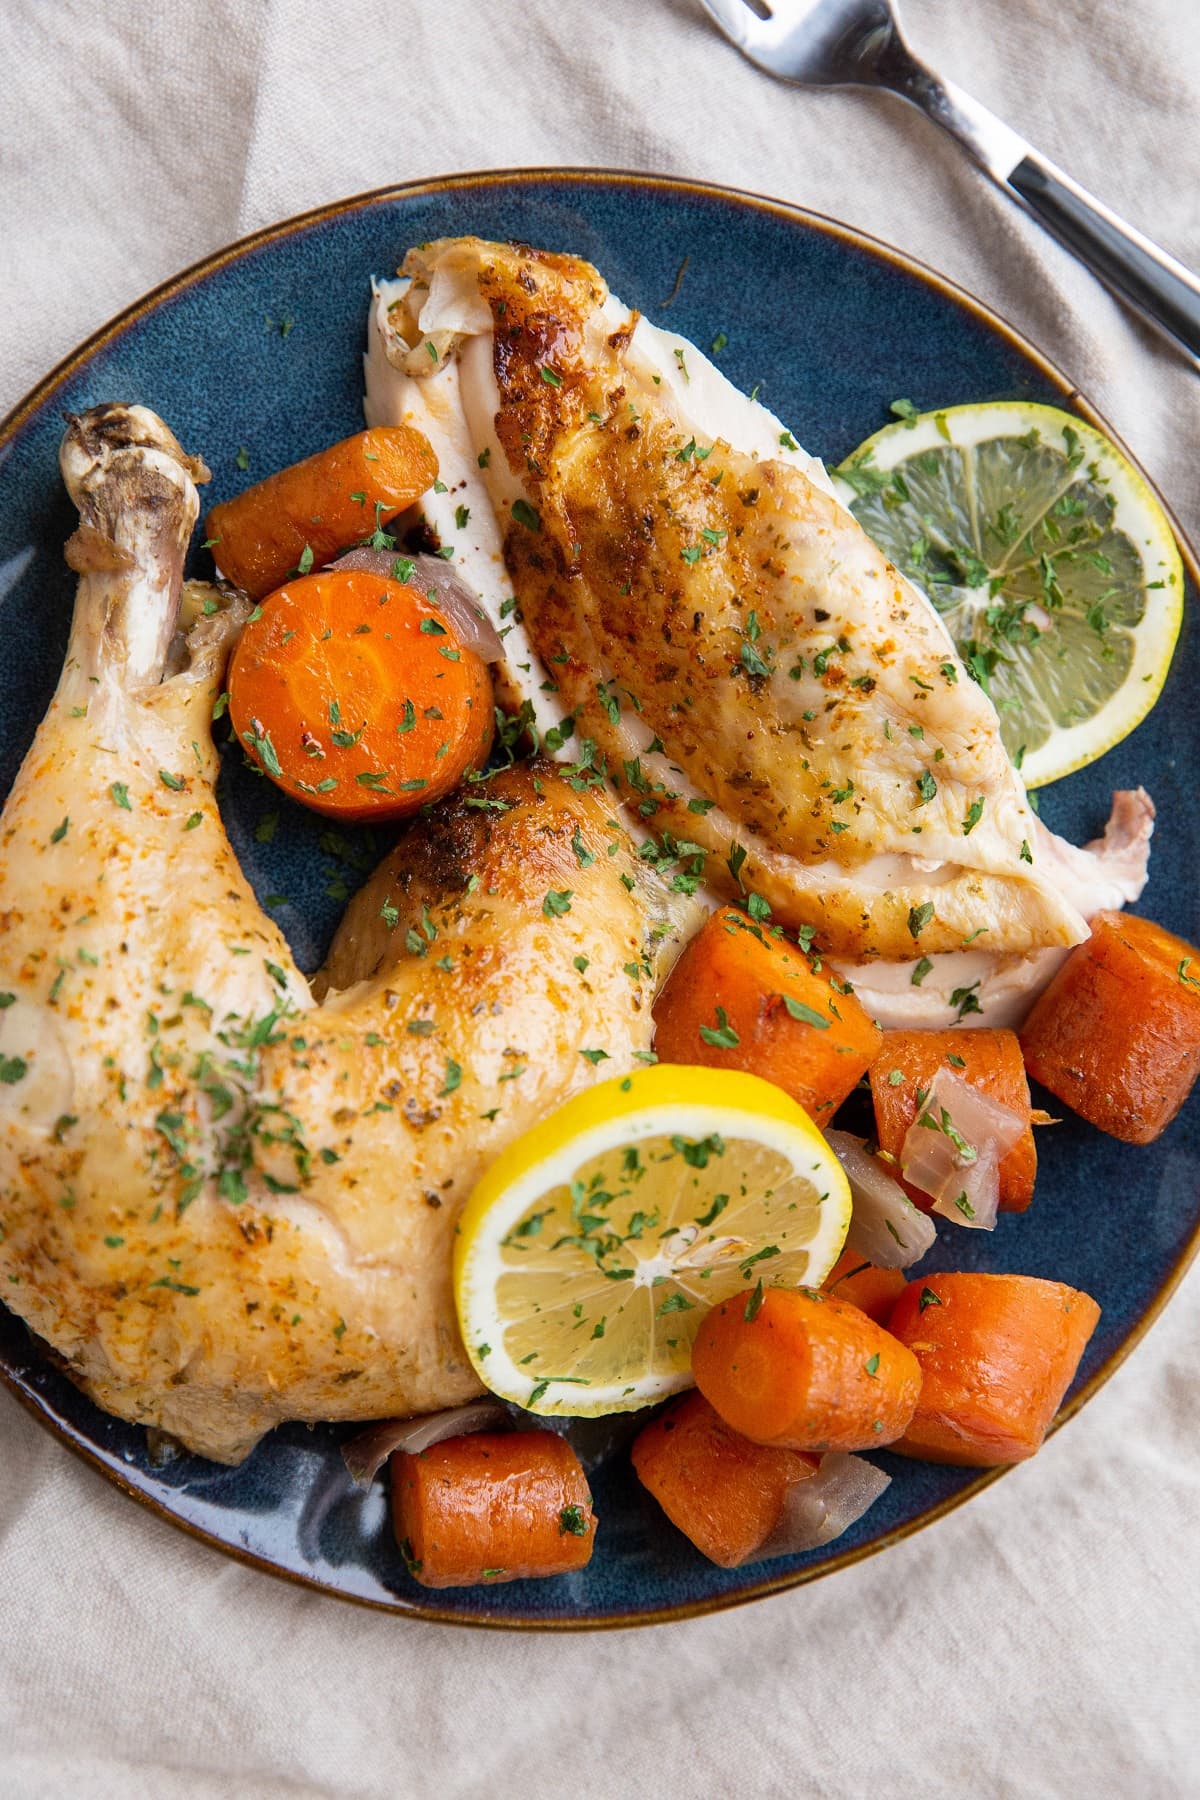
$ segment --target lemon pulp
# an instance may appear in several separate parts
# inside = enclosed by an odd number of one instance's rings
[[[836,472],[848,505],[878,546],[933,601],[969,670],[995,701],[1004,743],[1030,787],[1045,784],[1094,760],[1137,726],[1161,691],[1179,629],[1183,587],[1179,555],[1165,514],[1139,474],[1107,439],[1073,415],[1030,402],[968,405],[905,418],[866,441]]]

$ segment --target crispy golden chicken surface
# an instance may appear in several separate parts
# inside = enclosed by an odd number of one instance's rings
[[[435,395],[451,357],[459,360],[461,401],[504,533],[504,556],[530,640],[555,681],[585,758],[606,770],[654,832],[703,851],[707,878],[729,894],[755,888],[790,926],[812,928],[831,955],[898,959],[956,948],[984,925],[989,949],[1015,953],[1085,937],[1083,918],[1038,866],[1036,821],[1001,741],[992,702],[969,678],[934,610],[875,549],[853,517],[798,467],[702,441],[687,426],[687,351],[665,373],[640,351],[636,315],[615,314],[597,270],[573,258],[466,238],[421,246],[403,264],[411,286],[394,322],[413,350],[398,366]]]
[[[177,634],[183,555],[197,512],[194,465],[159,419],[140,408],[109,406],[71,422],[61,461],[82,519],[70,553],[81,580],[62,680],[0,820],[0,1280],[6,1302],[52,1345],[92,1396],[112,1413],[161,1428],[210,1457],[235,1462],[277,1421],[372,1418],[448,1406],[479,1391],[458,1336],[450,1286],[451,1242],[459,1206],[489,1159],[522,1130],[597,1076],[624,1072],[650,1044],[655,889],[596,790],[550,766],[503,773],[416,823],[350,907],[314,994],[235,862],[212,794],[218,764],[209,724],[230,641],[249,607],[225,594],[208,617],[188,592]]]

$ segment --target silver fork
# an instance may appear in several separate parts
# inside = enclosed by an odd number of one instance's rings
[[[1097,275],[1099,279],[1200,368],[1200,282],[1183,265],[1113,213],[957,85],[940,77],[912,52],[902,33],[896,6],[888,0],[700,0],[706,11],[749,61],[781,79],[803,86],[847,85],[886,88],[914,104],[960,141],[979,165]]]

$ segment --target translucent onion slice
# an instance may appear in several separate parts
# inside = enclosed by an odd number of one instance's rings
[[[864,1139],[833,1128],[824,1133],[846,1175],[851,1189],[853,1209],[846,1245],[856,1254],[877,1267],[906,1268],[926,1255],[936,1240],[936,1226],[911,1201],[900,1185],[867,1149]]]
[[[830,1452],[822,1456],[819,1470],[810,1478],[797,1481],[789,1491],[778,1527],[752,1557],[754,1561],[811,1550],[835,1540],[863,1515],[890,1484],[890,1477],[859,1456],[841,1452]]]
[[[329,566],[335,569],[361,570],[391,579],[399,579],[395,572],[398,563],[411,570],[405,583],[434,598],[435,604],[442,610],[462,642],[486,662],[501,661],[504,654],[502,642],[487,616],[478,597],[443,558],[425,555],[402,557],[393,552],[360,547],[346,553]]]
[[[949,1070],[940,1068],[901,1147],[900,1167],[906,1182],[932,1196],[934,1211],[960,1225],[987,1230],[994,1229],[998,1206],[1000,1161],[1024,1134],[1025,1120]]]
[[[358,1487],[368,1488],[387,1458],[397,1450],[417,1454],[446,1439],[490,1429],[508,1427],[511,1423],[510,1411],[495,1399],[482,1399],[432,1415],[382,1422],[357,1435],[342,1446],[342,1454],[347,1468]]]

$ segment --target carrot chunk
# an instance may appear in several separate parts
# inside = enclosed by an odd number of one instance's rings
[[[1024,1211],[1032,1201],[1037,1165],[1028,1082],[1017,1035],[1006,1029],[952,1029],[937,1031],[887,1031],[869,1075],[879,1149],[899,1161],[904,1138],[920,1112],[918,1094],[926,1094],[939,1070],[944,1067],[1026,1121],[1026,1131],[999,1164],[999,1207],[1006,1211]],[[928,1211],[931,1197],[903,1183],[913,1202]]]
[[[920,1372],[915,1356],[855,1305],[811,1291],[771,1288],[761,1295],[725,1302],[713,1309],[702,1322],[693,1348],[692,1369],[698,1387],[727,1424],[756,1443],[803,1451],[852,1450],[883,1446],[904,1433],[914,1412],[920,1387]]]
[[[790,1450],[755,1444],[731,1430],[702,1395],[694,1392],[677,1402],[640,1432],[632,1448],[632,1461],[639,1479],[670,1519],[710,1561],[726,1568],[752,1561],[779,1526],[791,1487],[816,1473],[820,1459]]]
[[[1061,1283],[1017,1275],[941,1272],[911,1282],[891,1313],[888,1329],[915,1354],[923,1377],[917,1409],[904,1435],[891,1448],[915,1458],[975,1467],[1006,1466],[1036,1453],[1073,1377],[1101,1310],[1090,1296]]]
[[[1091,937],[1073,951],[1031,1011],[1019,1038],[1029,1072],[1059,1099],[1104,1132],[1130,1143],[1146,1144],[1158,1137],[1182,1106],[1200,1073],[1200,950],[1148,919],[1107,911],[1091,920]]]
[[[438,476],[438,461],[426,437],[410,427],[375,427],[344,440],[251,486],[238,496],[213,508],[206,520],[206,534],[224,576],[257,600],[265,597],[296,571],[323,565],[413,504]]]
[[[490,676],[483,661],[460,641],[435,604],[410,586],[362,571],[340,570],[299,578],[271,594],[242,633],[229,670],[229,708],[235,731],[251,756],[280,787],[316,810],[348,821],[406,817],[455,788],[468,770],[483,766],[493,737],[494,714]]]
[[[865,1260],[861,1254],[847,1247],[841,1254],[823,1285],[822,1291],[859,1308],[880,1325],[885,1325],[892,1308],[907,1284],[904,1274],[900,1269],[878,1267]]]
[[[411,1575],[424,1586],[439,1588],[563,1574],[586,1566],[592,1553],[596,1522],[586,1476],[571,1445],[551,1431],[519,1431],[450,1438],[416,1455],[397,1452],[391,1460],[393,1526]]]
[[[816,971],[807,957],[792,945],[771,937],[740,909],[725,906],[711,916],[677,961],[655,1005],[656,1051],[662,1061],[745,1070],[784,1088],[814,1119],[828,1119],[855,1086],[877,1052],[883,1036],[851,991],[827,970]]]

